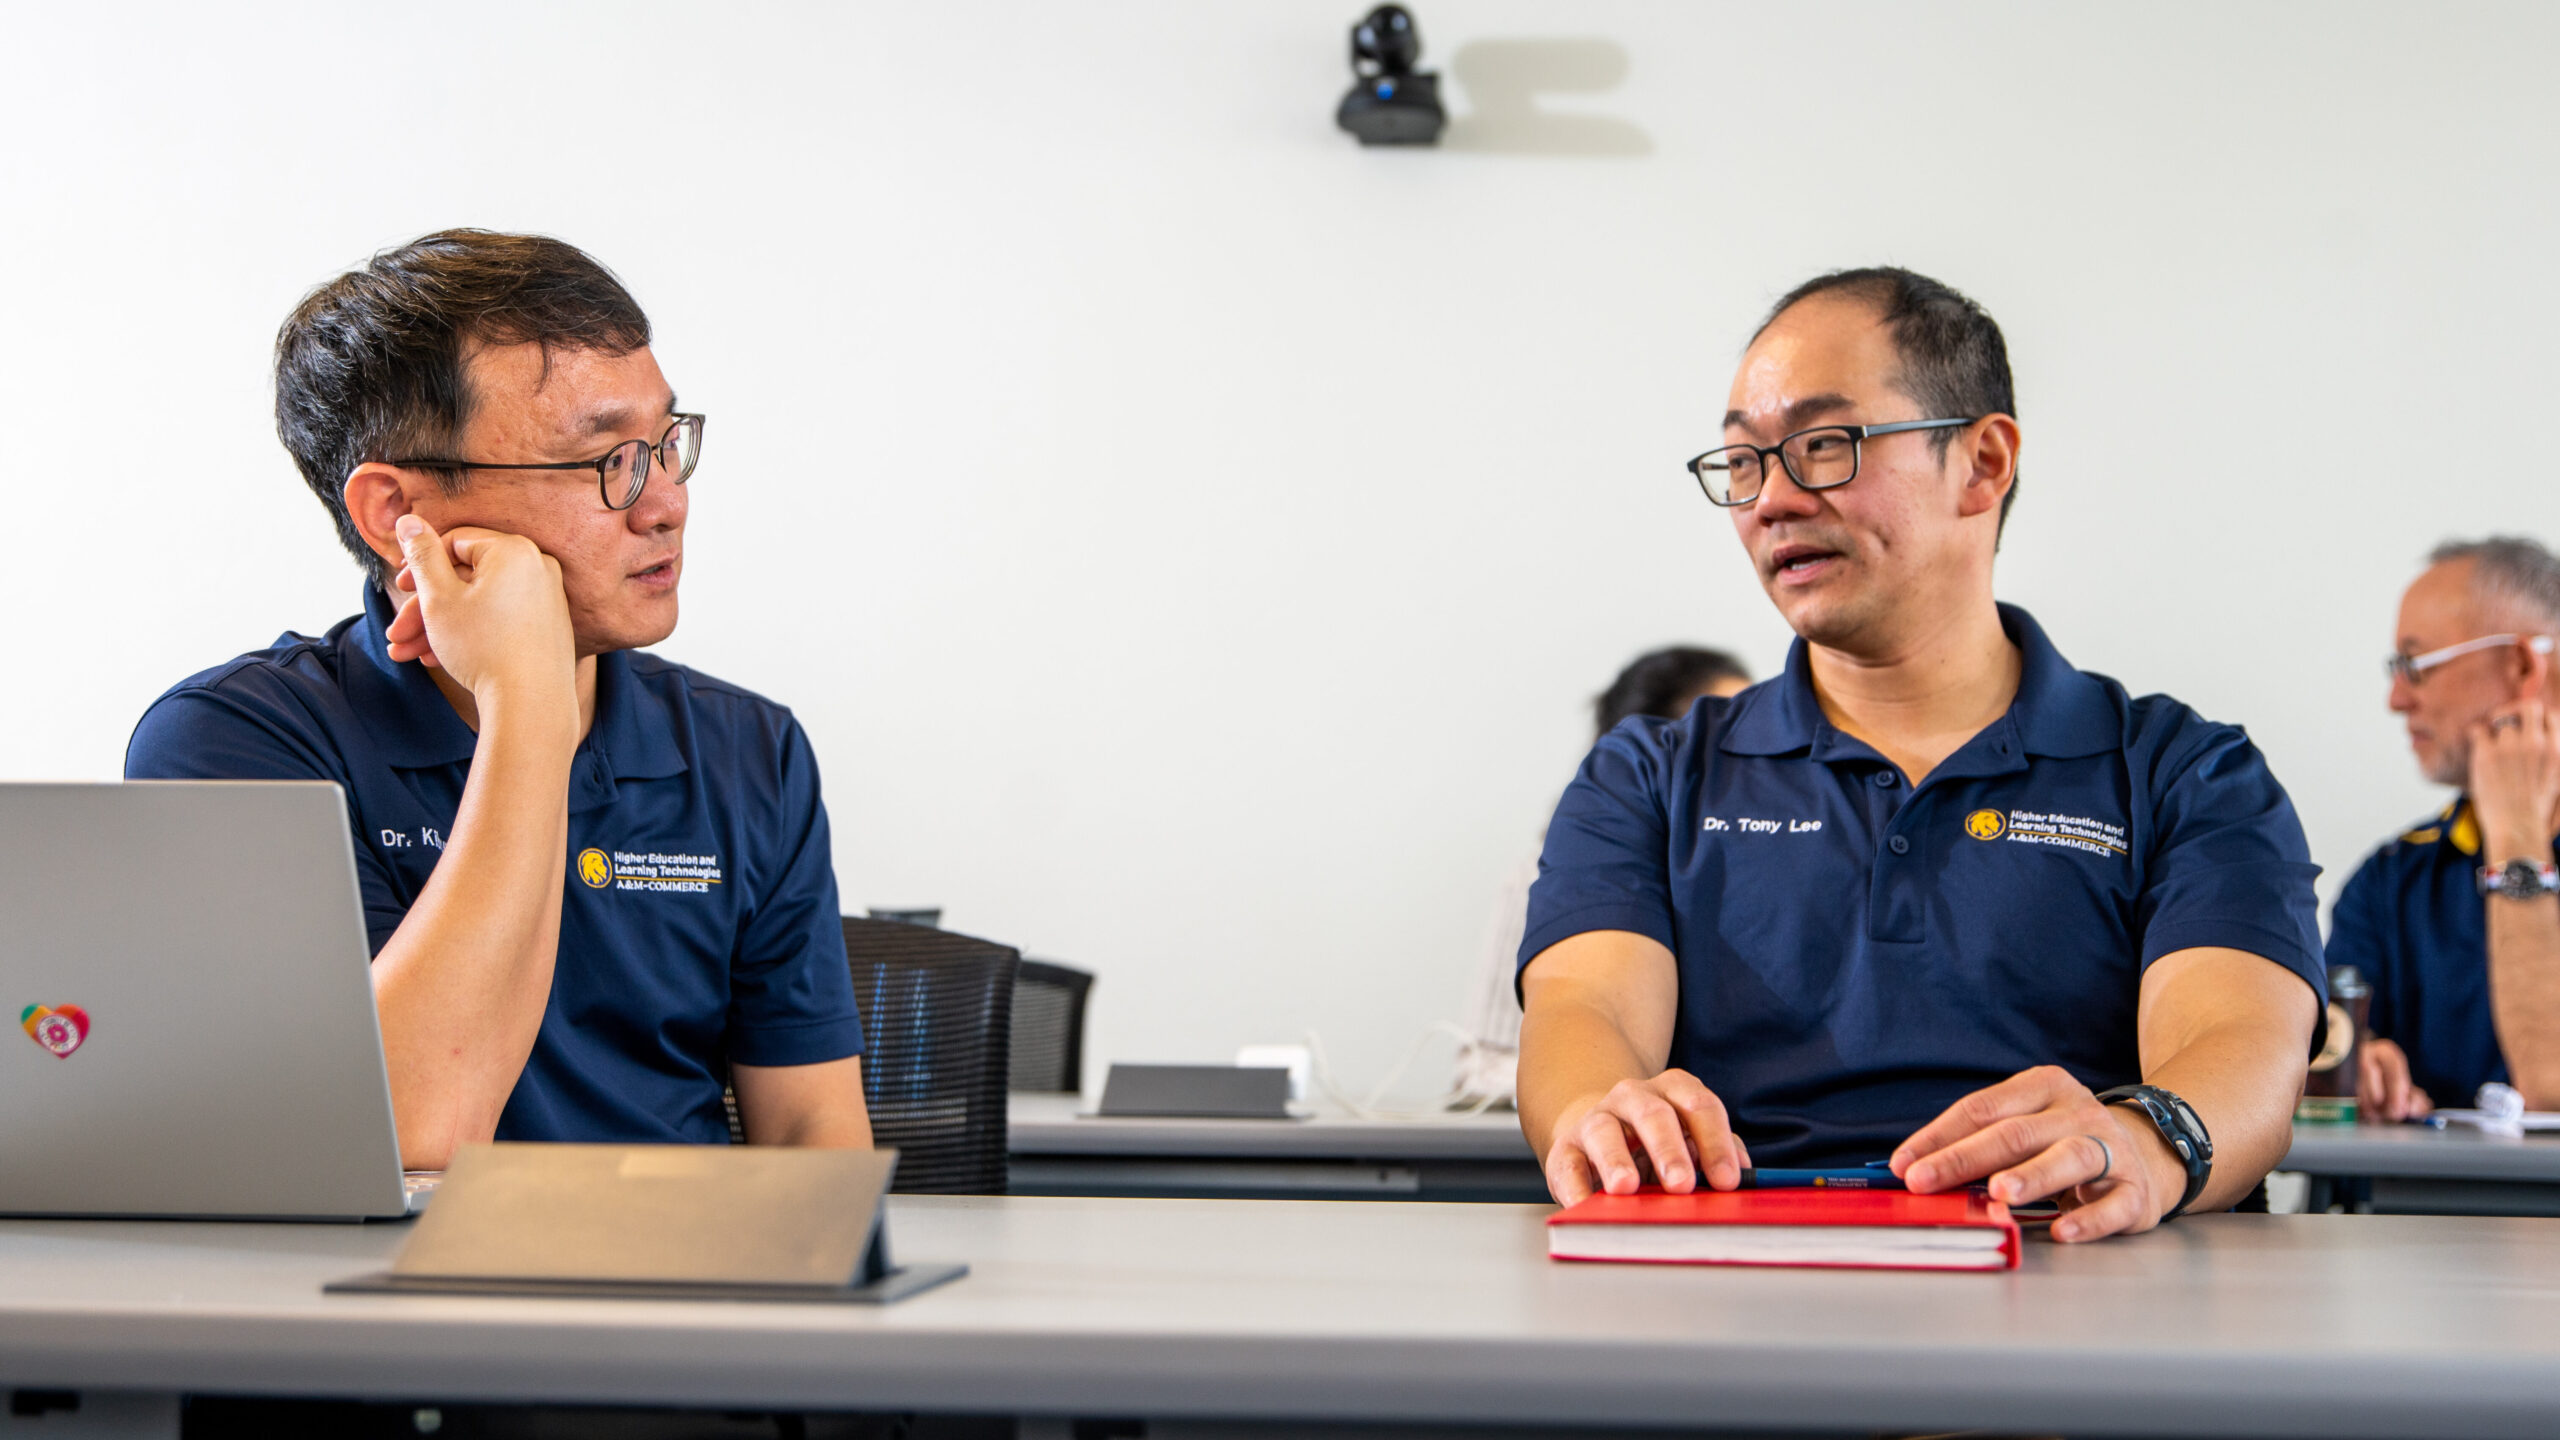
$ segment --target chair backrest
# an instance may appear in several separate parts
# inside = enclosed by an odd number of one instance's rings
[[[1011,1089],[1017,1091],[1077,1093],[1082,1089],[1082,1054],[1086,1000],[1094,979],[1090,973],[1049,962],[1023,960],[1013,990],[1009,1070]]]
[[[843,929],[866,1039],[863,1074],[875,1143],[902,1151],[892,1189],[903,1192],[1001,1194],[1007,1189],[1007,1092],[1012,1002],[1018,952],[1006,946],[947,931],[894,921],[844,917]]]

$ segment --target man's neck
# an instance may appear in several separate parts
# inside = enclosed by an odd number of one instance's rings
[[[440,692],[467,726],[477,735],[480,729],[478,708],[471,692],[454,680],[440,667],[427,667],[427,672]],[[576,660],[575,679],[580,720],[578,735],[583,739],[592,728],[595,710],[596,658],[589,654]]]
[[[2022,655],[2003,630],[1995,607],[1986,596],[1980,603],[1955,610],[1936,623],[1893,638],[1872,653],[1854,653],[1817,644],[1808,646],[1812,685],[1825,716],[1836,728],[1867,743],[1897,766],[1914,786],[1976,734],[2003,715],[2015,698],[2022,672]]]

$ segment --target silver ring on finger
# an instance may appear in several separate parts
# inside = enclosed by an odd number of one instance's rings
[[[2098,1175],[2085,1183],[2095,1183],[2108,1177],[2112,1169],[2112,1150],[2103,1139],[2093,1134],[2087,1134],[2084,1138],[2089,1138],[2100,1148],[2102,1155],[2102,1168]]]
[[[2511,728],[2520,728],[2522,724],[2522,716],[2514,714],[2495,716],[2489,721],[2488,728],[2492,734]]]

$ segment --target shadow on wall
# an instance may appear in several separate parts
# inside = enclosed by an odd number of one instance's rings
[[[1470,101],[1470,112],[1452,120],[1440,143],[1443,149],[1484,153],[1538,155],[1641,156],[1654,152],[1651,138],[1635,124],[1612,116],[1545,109],[1538,102],[1542,95],[1600,95],[1616,89],[1629,72],[1629,53],[1615,41],[1596,38],[1476,40],[1458,48],[1448,68]]]

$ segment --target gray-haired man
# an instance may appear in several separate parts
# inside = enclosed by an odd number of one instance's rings
[[[2368,1118],[2400,1121],[2442,1106],[2466,1106],[2485,1081],[2512,1083],[2532,1109],[2560,1108],[2560,873],[2553,868],[2560,805],[2560,558],[2533,539],[2500,537],[2442,545],[2403,597],[2391,670],[2390,709],[2404,717],[2413,750],[2427,778],[2462,790],[2443,810],[2378,849],[2351,878],[2335,906],[2326,959],[2362,970],[2372,980],[2371,1041],[2362,1052],[2361,1095]]]

